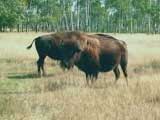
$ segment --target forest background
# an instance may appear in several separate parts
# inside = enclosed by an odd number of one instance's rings
[[[31,31],[40,32],[45,32],[68,31],[72,31],[76,30],[88,32],[94,32],[117,33],[160,33],[160,0],[0,0],[0,32],[33,32]]]

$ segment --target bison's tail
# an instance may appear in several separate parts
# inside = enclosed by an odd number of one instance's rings
[[[34,39],[31,44],[26,48],[29,49],[31,48],[33,43],[36,39]]]

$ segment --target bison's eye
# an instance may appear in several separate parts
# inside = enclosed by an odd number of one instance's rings
[[[76,48],[78,49],[75,51],[79,53],[81,50],[80,48]]]

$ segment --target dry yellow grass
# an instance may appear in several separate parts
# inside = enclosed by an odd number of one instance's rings
[[[92,86],[85,86],[86,83],[84,73],[81,72],[76,68],[70,71],[64,71],[60,69],[57,62],[49,59],[46,60],[45,66],[48,76],[40,78],[36,77],[36,62],[37,56],[34,46],[30,51],[26,50],[26,46],[29,45],[33,38],[44,33],[0,33],[0,120],[159,120],[160,118],[160,55],[159,57],[160,49],[160,35],[132,34],[110,34],[127,42],[129,50],[129,65],[128,69],[129,73],[129,86],[127,87],[121,71],[121,77],[116,85],[114,83],[114,75],[112,72],[108,73],[101,73],[96,83]]]

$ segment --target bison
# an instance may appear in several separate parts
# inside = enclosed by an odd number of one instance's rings
[[[76,39],[78,40],[74,42],[68,41],[63,41],[61,45],[61,50],[66,52],[62,52],[63,60],[63,62],[61,62],[67,66],[71,66],[75,65],[81,70],[85,73],[87,82],[87,84],[89,84],[89,80],[91,77],[92,83],[95,78],[95,81],[98,77],[99,72],[108,72],[112,70],[114,71],[116,79],[115,78],[116,82],[120,76],[120,72],[118,66],[120,65],[125,76],[127,85],[128,85],[127,75],[127,71],[128,55],[127,46],[125,42],[117,39],[111,36],[100,34],[99,34],[88,35],[84,33],[79,35],[79,38],[83,38],[83,41],[79,39]],[[74,53],[70,50],[73,49],[74,48],[75,50],[75,46],[79,47],[80,48],[76,48],[80,51]],[[67,55],[72,54],[72,57]],[[68,48],[69,46],[69,49],[65,49]]]
[[[33,43],[35,42],[35,45],[39,58],[37,61],[38,73],[39,76],[41,76],[41,69],[43,73],[44,76],[46,74],[44,68],[44,61],[46,57],[47,56],[52,59],[60,61],[60,64],[62,68],[66,68],[69,69],[73,66],[65,66],[67,65],[63,64],[63,61],[66,61],[66,59],[64,59],[64,54],[61,54],[68,50],[70,51],[68,55],[67,51],[65,56],[68,56],[70,58],[75,54],[73,53],[79,52],[79,44],[85,40],[85,35],[81,35],[81,33],[79,32],[56,32],[58,33],[53,33],[46,35],[40,36],[34,39],[31,44],[26,48],[29,49],[31,48]],[[61,49],[61,45],[62,46],[64,41],[72,43],[65,48],[66,49]],[[71,46],[72,48],[69,47]],[[77,42],[78,41],[80,42]]]

